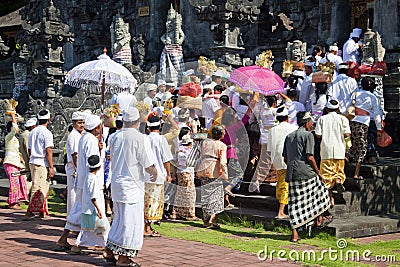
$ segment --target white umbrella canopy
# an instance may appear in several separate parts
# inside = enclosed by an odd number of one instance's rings
[[[98,92],[101,88],[102,100],[102,105],[104,101],[104,92],[115,93],[131,88],[131,89],[135,88],[137,84],[136,80],[127,68],[116,62],[106,55],[107,50],[104,48],[104,54],[100,55],[97,60],[81,63],[83,64],[78,65],[69,71],[66,75],[64,83],[71,86],[84,89],[90,92]]]

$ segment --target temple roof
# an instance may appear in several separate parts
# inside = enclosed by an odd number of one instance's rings
[[[21,25],[22,21],[21,15],[19,13],[19,12],[21,9],[21,8],[8,14],[4,16],[0,17],[0,28],[6,27],[17,26]]]

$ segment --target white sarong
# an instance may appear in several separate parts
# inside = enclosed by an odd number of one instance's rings
[[[82,194],[83,190],[81,189],[75,188],[76,196],[75,201],[70,211],[67,216],[67,221],[65,227],[65,229],[72,231],[79,232],[81,227],[81,217],[82,209],[81,205],[82,201]]]
[[[114,219],[110,230],[106,246],[116,254],[131,257],[135,257],[140,249],[141,250],[143,244],[144,222],[144,202],[132,203],[113,202]]]
[[[67,217],[71,210],[75,202],[76,196],[76,190],[74,187],[75,179],[74,175],[75,169],[73,165],[74,164],[70,162],[65,165],[65,168],[67,176]]]

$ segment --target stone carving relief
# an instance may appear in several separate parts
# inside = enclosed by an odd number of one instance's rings
[[[381,43],[381,38],[378,32],[374,32],[370,29],[366,29],[368,30],[364,33],[364,44],[362,49],[363,55],[362,59],[362,63],[372,64],[374,62],[378,62],[383,61],[383,59],[385,55],[385,47],[384,49]]]
[[[133,40],[133,50],[134,64],[140,66],[141,68],[144,66],[145,52],[145,43],[141,34],[137,37],[133,37],[132,42]]]
[[[1,36],[0,37],[0,56],[4,56],[3,57],[7,56],[8,52],[9,54],[10,47],[6,46]]]
[[[123,18],[118,13],[114,18],[112,25],[110,27],[112,47],[113,60],[121,64],[128,64],[132,63],[132,53],[130,45],[131,37],[129,30],[129,24],[124,22]]]
[[[288,60],[291,60],[297,62],[304,62],[307,54],[306,48],[307,50],[307,43],[303,42],[299,40],[295,40],[295,41],[287,43],[286,52],[286,56]]]

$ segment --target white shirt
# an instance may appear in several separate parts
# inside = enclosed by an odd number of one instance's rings
[[[49,164],[46,157],[46,148],[54,148],[53,139],[53,135],[44,125],[39,125],[34,129],[30,132],[29,136],[28,145],[28,149],[30,149],[30,159],[28,163],[42,166],[49,167]]]
[[[382,123],[381,112],[378,101],[375,95],[372,93],[368,91],[361,89],[360,89],[356,91],[356,102],[355,107],[362,109],[369,112],[371,114],[368,116],[355,116],[353,120],[351,121],[353,121],[365,124],[365,125],[369,126],[370,122],[370,117],[374,118],[376,125],[377,129],[380,130],[382,129]],[[354,93],[351,97],[352,100],[354,97]],[[348,102],[351,103],[351,100]]]
[[[313,92],[314,94],[315,88],[312,82],[312,73],[304,78],[304,80],[302,84],[299,96],[299,102],[303,104],[305,107],[306,111],[312,111],[311,96]]]
[[[209,130],[212,124],[212,121],[214,117],[214,112],[218,110],[219,108],[219,107],[215,99],[213,98],[203,98],[202,105],[202,113],[206,120],[206,128]]]
[[[68,163],[72,163],[73,162],[72,158],[72,154],[77,153],[78,153],[78,147],[79,141],[82,135],[81,135],[74,127],[68,136],[66,143],[66,147],[67,161]]]
[[[315,134],[322,136],[320,154],[322,159],[344,159],[345,157],[346,146],[345,143],[344,134],[350,134],[350,128],[348,119],[344,116],[336,113],[337,112],[332,112],[320,117],[316,123]]]
[[[123,92],[116,94],[113,95],[109,102],[110,106],[112,104],[116,104],[118,103],[121,110],[121,111],[128,110],[126,109],[130,106],[135,106],[135,105],[137,101],[136,97],[128,92],[129,91],[123,91]]]
[[[273,164],[277,170],[282,170],[287,168],[282,155],[285,139],[288,134],[295,131],[298,127],[287,122],[281,122],[280,124],[274,127],[269,130],[269,135],[268,139],[270,140],[267,145],[267,151],[271,152],[271,158]]]
[[[303,104],[299,102],[295,101],[288,100],[285,102],[285,106],[287,107],[289,115],[288,114],[289,123],[297,126],[297,113],[301,111],[305,111],[305,108]]]
[[[156,160],[152,152],[147,136],[140,133],[137,129],[131,128],[122,128],[110,141],[111,173],[112,173],[111,190],[112,200],[117,202],[128,203],[136,203],[144,201],[144,182],[146,181],[145,174],[145,169],[155,164]]]
[[[173,108],[172,109],[172,114],[173,118],[177,123],[178,121],[178,116],[179,112],[181,109],[181,108],[177,106]]]
[[[155,132],[151,132],[148,136],[150,143],[151,148],[156,158],[156,163],[155,165],[157,169],[158,173],[157,180],[154,182],[148,182],[151,183],[159,184],[163,184],[166,180],[167,173],[164,167],[164,163],[171,161],[173,158],[173,156],[170,149],[168,145],[168,143],[164,136],[160,135],[160,134]],[[146,173],[146,177],[150,178],[149,174]]]
[[[256,117],[259,123],[260,127],[260,143],[263,144],[267,144],[268,142],[268,132],[270,128],[275,126],[277,125],[276,118],[276,112],[277,108],[269,108],[266,102],[265,104],[260,98],[260,101],[258,102],[253,110]]]
[[[320,63],[322,63],[322,64],[327,62],[331,62],[335,64],[336,68],[336,70],[338,70],[339,64],[343,63],[343,61],[341,57],[332,53],[327,53],[327,55],[322,59]]]
[[[88,132],[85,132],[79,141],[78,148],[78,155],[76,174],[75,184],[75,188],[82,189],[84,188],[85,180],[88,176],[89,172],[88,163],[88,158],[93,155],[98,155],[100,158],[99,144],[99,140],[92,134]],[[100,175],[99,173],[96,175]]]
[[[325,108],[327,101],[327,95],[325,94],[321,94],[318,99],[317,101],[316,97],[317,97],[315,93],[314,92],[311,96],[312,110],[312,114],[318,117],[322,116],[324,108]]]
[[[351,38],[344,44],[343,49],[343,62],[357,62],[357,59],[359,55],[358,49],[359,47],[357,43]]]
[[[103,198],[103,190],[102,192],[104,182],[103,177],[100,177],[96,174],[90,173],[90,171],[84,182],[83,192],[82,197],[82,213],[85,214],[92,214],[95,209],[95,207],[91,200],[94,199],[99,200],[97,199]],[[99,201],[98,204],[100,204]]]
[[[148,96],[144,98],[143,102],[151,107],[149,108],[152,108],[152,103],[153,99],[150,97]]]
[[[358,86],[357,82],[355,79],[348,76],[344,74],[339,74],[333,82],[329,88],[328,86],[327,94],[332,97],[338,100],[339,104],[339,108],[341,113],[345,113],[346,112],[346,108],[348,107],[350,103],[348,102],[351,96],[355,90],[357,90]]]

